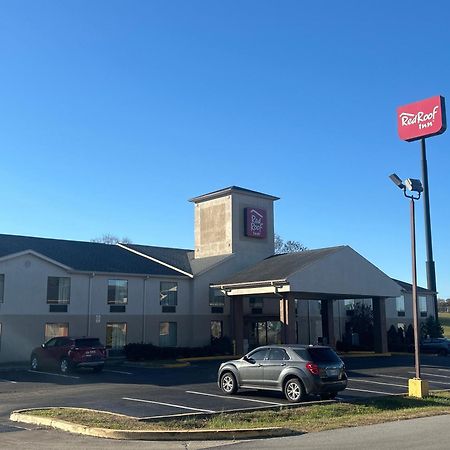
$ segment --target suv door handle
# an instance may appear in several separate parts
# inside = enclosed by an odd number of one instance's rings
[[[282,364],[279,365],[281,366],[286,366],[286,363],[282,363]]]

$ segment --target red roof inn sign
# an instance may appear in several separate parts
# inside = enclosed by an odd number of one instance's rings
[[[446,129],[445,100],[443,96],[435,96],[430,98],[403,106],[397,108],[397,119],[398,133],[401,139],[407,141],[412,141],[436,135],[443,133]]]

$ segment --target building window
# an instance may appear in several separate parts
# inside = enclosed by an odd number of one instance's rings
[[[69,323],[46,323],[45,326],[45,342],[55,337],[66,336],[68,336],[69,327]]]
[[[223,337],[223,323],[222,321],[213,320],[210,324],[210,328],[211,342],[215,339],[219,339]]]
[[[120,305],[127,304],[128,300],[128,280],[112,279],[108,281],[108,286],[107,303],[114,305]]]
[[[160,306],[177,306],[177,297],[178,283],[174,282],[160,282]]]
[[[423,317],[427,317],[427,298],[424,296],[419,296],[418,298],[419,302],[419,306],[420,316]]]
[[[405,301],[404,296],[399,296],[401,297],[396,297],[396,307],[397,315],[400,316],[405,316]]]
[[[126,344],[127,327],[127,323],[114,323],[110,322],[106,324],[106,347],[113,349],[122,349]]]
[[[223,307],[225,303],[225,296],[221,290],[220,289],[210,288],[209,293],[209,306],[214,307]]]
[[[70,301],[70,281],[71,281],[69,277],[48,277],[47,292],[47,303],[52,304],[68,304]]]
[[[4,282],[5,276],[4,274],[0,274],[0,303],[3,303],[4,301]]]
[[[346,313],[347,316],[351,316],[354,314],[355,304],[355,300],[353,299],[348,299],[344,300],[344,305]]]
[[[262,297],[250,297],[249,300],[249,304],[251,308],[255,308],[262,309],[264,301]]]
[[[177,322],[160,322],[160,326],[159,345],[161,347],[177,347]]]

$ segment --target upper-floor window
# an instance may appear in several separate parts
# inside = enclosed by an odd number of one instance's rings
[[[264,301],[262,297],[250,297],[249,300],[249,304],[251,308],[263,308],[263,305]]]
[[[418,298],[419,302],[419,306],[420,316],[422,317],[426,317],[427,315],[427,298],[424,296],[419,296]]]
[[[396,297],[396,309],[398,316],[405,316],[405,301],[404,296],[399,296],[401,297]]]
[[[177,299],[178,283],[174,282],[160,282],[160,306],[177,306]]]
[[[108,287],[107,304],[127,304],[128,300],[128,281],[120,279],[109,279],[108,282]]]
[[[220,289],[210,288],[209,293],[209,305],[213,307],[223,307],[225,302],[225,296],[224,294]]]
[[[5,276],[4,274],[0,274],[0,303],[3,303],[4,299],[4,282]]]
[[[47,290],[47,303],[54,304],[66,304],[70,302],[70,291],[71,279],[68,277],[48,277]]]

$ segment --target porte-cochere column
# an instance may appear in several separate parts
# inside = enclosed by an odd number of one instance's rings
[[[386,353],[388,350],[387,340],[386,317],[385,301],[385,297],[373,297],[372,302],[374,322],[374,349],[376,353]]]
[[[234,342],[235,355],[240,355],[244,353],[243,340],[244,329],[243,310],[243,296],[234,296],[230,297],[232,333],[232,337]]]

